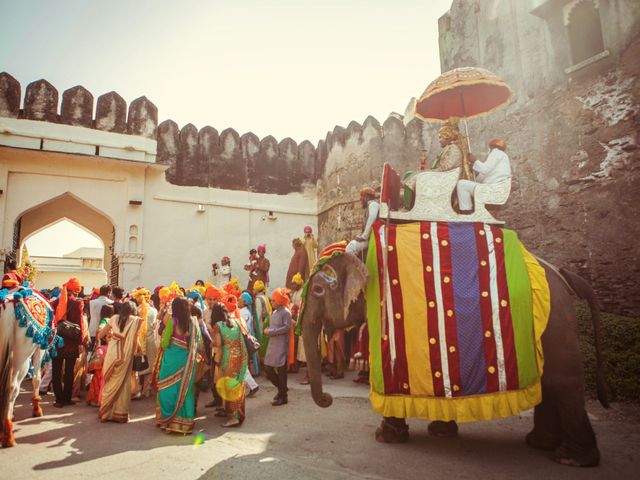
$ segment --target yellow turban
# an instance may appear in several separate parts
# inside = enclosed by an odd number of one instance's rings
[[[201,297],[205,298],[206,291],[206,287],[198,285],[193,285],[187,290],[190,291],[197,291],[200,295]]]
[[[159,298],[161,302],[167,302],[171,301],[178,296],[182,296],[182,292],[177,283],[177,282],[173,281],[170,286],[161,288],[159,292]]]
[[[147,323],[148,309],[148,302],[150,301],[151,293],[150,291],[142,288],[131,291],[131,296],[140,306],[138,313],[138,315],[142,320],[138,335],[138,341],[141,347],[142,353],[146,354],[147,350],[147,333],[148,327]]]
[[[256,280],[253,285],[253,289],[256,293],[265,291],[265,285],[263,281],[261,280]]]
[[[304,285],[304,281],[300,273],[296,273],[292,278],[291,281],[296,284],[300,286]]]

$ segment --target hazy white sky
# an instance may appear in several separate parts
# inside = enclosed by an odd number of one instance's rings
[[[0,67],[18,79],[24,88],[30,82],[44,77],[61,91],[81,83],[96,96],[115,89],[128,102],[144,94],[158,106],[160,121],[171,118],[181,126],[192,122],[199,128],[210,124],[220,131],[231,126],[241,134],[252,131],[260,137],[272,134],[279,140],[288,136],[299,142],[307,138],[314,144],[336,125],[347,126],[352,119],[361,123],[370,113],[382,122],[392,110],[403,113],[410,97],[420,95],[430,81],[440,73],[437,37],[437,20],[449,7],[452,0],[184,0],[180,2],[161,0],[118,0],[102,1],[80,0],[0,0]]]
[[[290,137],[298,142],[309,139],[314,145],[337,125],[347,126],[352,119],[362,123],[369,114],[383,122],[392,110],[402,114],[410,98],[419,95],[440,72],[436,20],[451,7],[451,0],[186,0],[180,2],[163,0],[0,0],[0,71],[7,71],[21,82],[23,94],[28,83],[45,77],[61,92],[80,83],[96,97],[114,89],[128,102],[144,94],[159,108],[159,121],[172,118],[180,127],[192,122],[198,129],[208,124],[221,131],[230,126],[241,134],[251,131],[261,138],[271,134],[279,140]],[[94,246],[90,238],[65,224],[32,238],[28,245],[33,254],[60,255],[82,246]]]
[[[102,242],[99,238],[73,223],[65,219],[35,234],[27,239],[26,243],[30,256],[55,256],[59,257],[82,247],[88,247],[105,248]]]

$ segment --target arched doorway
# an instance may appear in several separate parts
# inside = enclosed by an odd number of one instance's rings
[[[20,256],[18,260],[19,265],[29,264],[32,275],[31,279],[38,289],[50,289],[56,286],[60,286],[72,276],[78,278],[86,293],[109,282],[107,271],[104,264],[104,242],[92,232],[77,224],[71,220],[64,218],[44,227],[25,238],[19,250]]]
[[[29,237],[58,222],[62,219],[67,219],[98,237],[104,246],[103,263],[110,284],[117,285],[119,280],[118,275],[119,269],[117,257],[114,253],[115,245],[115,225],[109,217],[70,192],[65,193],[42,203],[21,213],[15,221],[13,237],[13,255],[18,260],[21,247]]]

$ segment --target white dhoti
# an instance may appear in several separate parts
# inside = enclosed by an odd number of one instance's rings
[[[245,379],[247,386],[250,390],[253,390],[258,387],[258,385],[251,373],[249,369],[248,367]]]
[[[472,201],[475,188],[478,183],[476,182],[464,179],[462,179],[457,182],[457,188],[456,186],[458,200],[458,204],[460,211],[471,211],[473,207],[473,203]]]

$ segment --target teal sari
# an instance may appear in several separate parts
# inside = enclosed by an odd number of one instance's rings
[[[187,434],[191,434],[195,423],[194,382],[197,352],[200,341],[200,332],[196,321],[192,316],[189,337],[183,337],[173,334],[173,320],[170,319],[165,330],[168,335],[163,340],[162,351],[158,358],[159,366],[157,377],[157,385],[158,391],[156,409],[156,424],[165,431]]]

